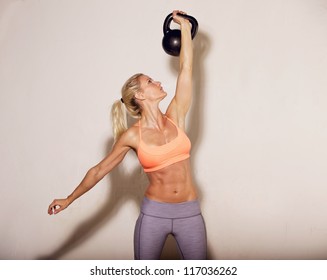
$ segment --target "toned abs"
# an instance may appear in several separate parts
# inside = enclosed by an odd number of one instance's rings
[[[194,200],[197,199],[197,195],[196,191],[191,175],[191,170],[189,158],[185,160],[181,161],[173,164],[157,171],[147,173],[149,180],[149,185],[146,191],[145,196],[152,200],[161,202],[176,203]]]

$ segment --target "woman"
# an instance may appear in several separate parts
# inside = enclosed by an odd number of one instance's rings
[[[167,95],[160,83],[143,74],[137,74],[128,79],[122,89],[122,98],[113,105],[112,111],[115,141],[112,151],[98,164],[90,169],[78,187],[65,199],[55,199],[48,208],[48,214],[56,214],[68,207],[73,201],[91,189],[107,174],[122,161],[128,151],[132,149],[136,152],[140,162],[148,176],[149,184],[142,203],[140,215],[136,223],[134,235],[134,247],[135,259],[159,259],[167,236],[171,234],[175,237],[182,259],[206,259],[206,232],[194,184],[191,177],[190,156],[191,143],[185,133],[185,119],[190,107],[192,98],[192,79],[193,51],[191,35],[191,27],[189,21],[176,13],[184,12],[173,11],[173,20],[180,25],[182,37],[182,43],[180,55],[180,69],[175,94],[164,115],[160,110],[159,103]],[[132,117],[138,118],[137,122],[131,127],[127,129],[125,107]]]

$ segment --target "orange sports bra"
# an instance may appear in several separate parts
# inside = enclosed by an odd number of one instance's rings
[[[139,140],[140,138],[139,146],[137,152],[138,157],[140,162],[143,167],[145,172],[153,172],[168,166],[172,164],[186,159],[190,157],[191,143],[187,136],[173,121],[166,117],[177,129],[177,137],[168,143],[158,146],[149,146],[145,144],[142,140],[140,120],[138,125],[139,127]]]

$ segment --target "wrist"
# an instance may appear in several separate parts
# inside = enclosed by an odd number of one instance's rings
[[[183,20],[183,22],[182,20],[180,24],[181,28],[184,28],[182,29],[187,28],[191,29],[191,23],[187,20]]]
[[[66,200],[69,206],[74,200],[72,193],[71,195],[67,196]]]

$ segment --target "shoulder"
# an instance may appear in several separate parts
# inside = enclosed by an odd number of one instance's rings
[[[138,145],[139,141],[139,130],[138,125],[137,123],[133,125],[124,132],[119,139],[118,138],[117,144],[124,146],[127,146],[133,149],[136,149]]]

